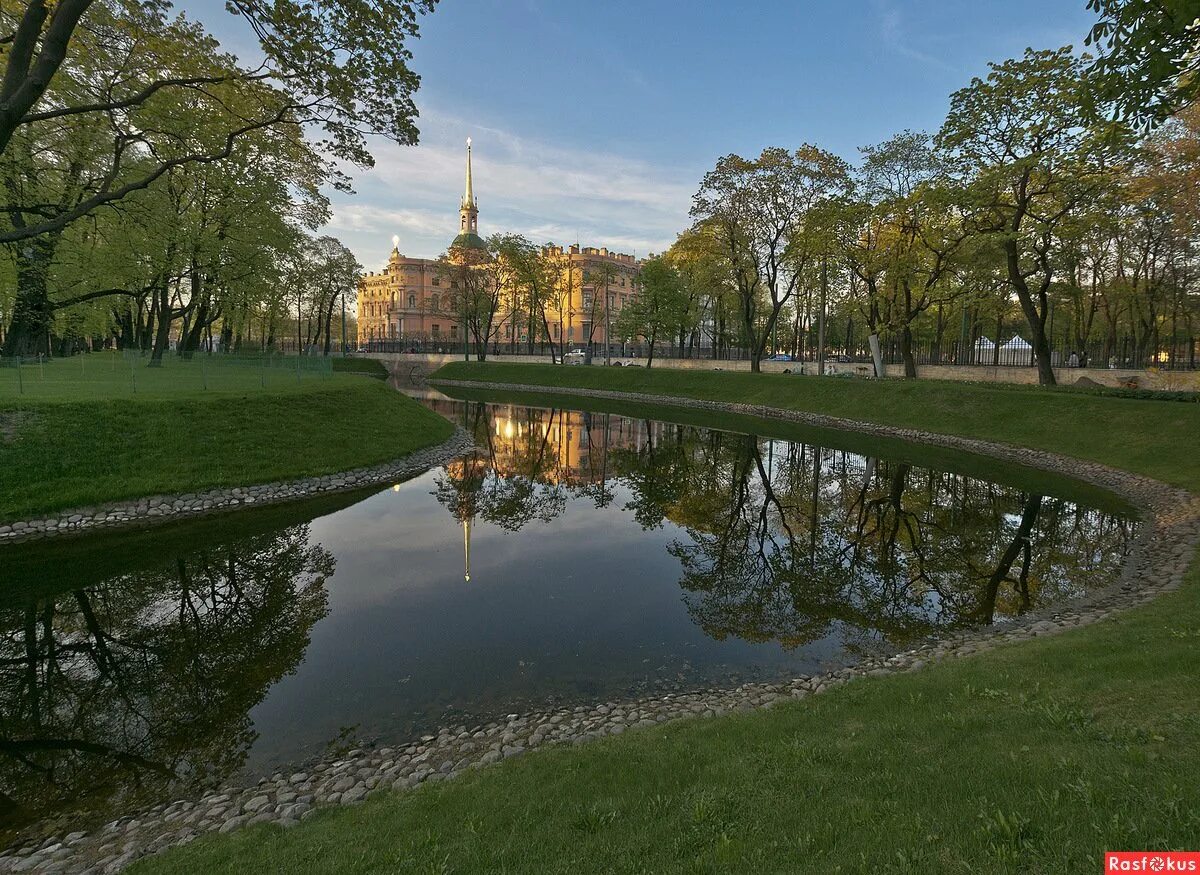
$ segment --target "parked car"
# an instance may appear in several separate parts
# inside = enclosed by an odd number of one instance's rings
[[[586,352],[582,349],[574,349],[564,355],[564,363],[574,365],[583,364],[586,360]]]
[[[784,353],[777,353],[767,358],[767,361],[789,362],[793,361],[793,357],[791,355]]]

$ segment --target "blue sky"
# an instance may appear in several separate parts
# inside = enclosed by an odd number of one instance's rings
[[[986,70],[986,62],[1017,56],[1027,47],[1080,46],[1093,20],[1083,0],[770,0],[595,2],[564,0],[445,0],[424,20],[412,63],[424,80],[417,98],[423,140],[417,148],[375,143],[376,169],[355,174],[357,195],[333,195],[334,217],[326,230],[345,241],[369,270],[383,266],[395,233],[405,255],[436,257],[457,231],[465,137],[472,136],[481,234],[518,230],[538,242],[581,243],[641,254],[664,248],[686,224],[690,199],[703,173],[724,153],[757,154],[763,147],[814,143],[853,160],[858,146],[875,143],[905,128],[937,130],[952,92]],[[248,48],[248,33],[218,0],[187,0],[180,5],[235,51]]]

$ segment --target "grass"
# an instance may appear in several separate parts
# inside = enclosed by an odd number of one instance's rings
[[[354,808],[324,810],[289,832],[266,825],[202,840],[135,865],[133,873],[248,872],[373,873],[396,872],[946,872],[1047,873],[1100,871],[1104,849],[1195,848],[1200,829],[1200,627],[1200,565],[1194,562],[1185,588],[1101,624],[944,663],[915,674],[859,681],[818,697],[760,712],[635,731],[576,749],[550,749],[412,793],[382,795]],[[750,375],[451,365],[438,376],[544,385],[567,384],[735,399],[1005,440],[1115,464],[1200,491],[1195,446],[1200,424],[1190,406],[1050,392],[999,390],[949,384],[878,384]]]
[[[150,368],[146,357],[133,353],[103,352],[37,362],[20,362],[14,359],[0,360],[0,403],[82,400],[102,397],[137,399],[175,397],[191,394],[208,394],[289,391],[297,385],[330,378],[333,358],[272,355],[197,355],[185,360],[172,354],[163,357],[161,366]]]
[[[379,360],[369,358],[335,357],[332,361],[333,371],[362,374],[380,379],[387,379],[390,375],[389,371]]]
[[[222,486],[245,485],[324,474],[384,462],[448,438],[452,425],[378,381],[347,374],[297,372],[286,366],[270,367],[266,378],[257,363],[200,373],[201,362],[173,363],[160,371],[138,368],[139,392],[126,394],[127,383],[119,379],[102,379],[98,369],[87,382],[72,383],[64,372],[77,364],[72,360],[52,363],[42,393],[0,398],[0,521],[26,518],[65,509],[156,494],[187,492]]]

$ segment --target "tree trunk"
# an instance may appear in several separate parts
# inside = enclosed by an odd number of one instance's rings
[[[49,336],[52,325],[53,308],[48,295],[48,275],[60,238],[60,234],[46,234],[20,243],[13,251],[16,270],[16,290],[12,320],[1,351],[4,356],[50,355]]]
[[[1036,301],[1021,270],[1016,240],[1011,238],[1004,241],[1009,280],[1015,291],[1031,331],[1031,342],[1041,385],[1056,385],[1049,344],[1046,333],[1046,321],[1048,313],[1048,304],[1045,291],[1049,281],[1049,275],[1038,293],[1038,301]]]
[[[164,353],[169,344],[169,334],[172,321],[172,310],[170,304],[170,284],[164,281],[157,293],[158,324],[148,367],[161,367]]]
[[[913,348],[913,338],[910,324],[905,324],[902,329],[901,334],[901,352],[904,364],[905,379],[915,379],[917,376],[917,370]]]

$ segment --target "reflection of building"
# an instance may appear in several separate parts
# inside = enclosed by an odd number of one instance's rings
[[[403,340],[442,342],[449,347],[461,340],[459,290],[457,281],[440,274],[437,259],[411,258],[400,255],[397,237],[387,265],[379,272],[371,271],[360,278],[358,290],[358,329],[360,341]],[[580,247],[577,243],[567,248],[547,246],[542,254],[560,259],[563,290],[561,306],[554,307],[550,320],[550,339],[570,345],[586,342],[590,336],[594,342],[603,342],[605,329],[603,287],[597,292],[594,277],[607,275],[610,323],[634,293],[638,264],[633,255],[611,252],[606,248]],[[460,203],[459,229],[450,249],[483,249],[487,246],[478,233],[478,203],[474,195],[471,162],[471,145],[468,139],[464,196]],[[527,343],[531,320],[535,325],[535,342],[542,331],[540,319],[530,320],[527,313],[520,313],[514,318],[506,311],[496,315],[492,340],[496,343]]]
[[[501,477],[526,476],[545,483],[580,485],[599,482],[612,474],[607,465],[609,451],[639,449],[649,441],[658,442],[664,430],[673,426],[658,421],[648,422],[609,414],[497,404],[487,405],[487,418],[474,423],[462,422],[464,408],[468,414],[483,407],[470,402],[427,398],[421,403],[474,431],[480,454],[453,461],[446,466],[454,480],[465,483],[479,477],[476,466],[486,467]]]

